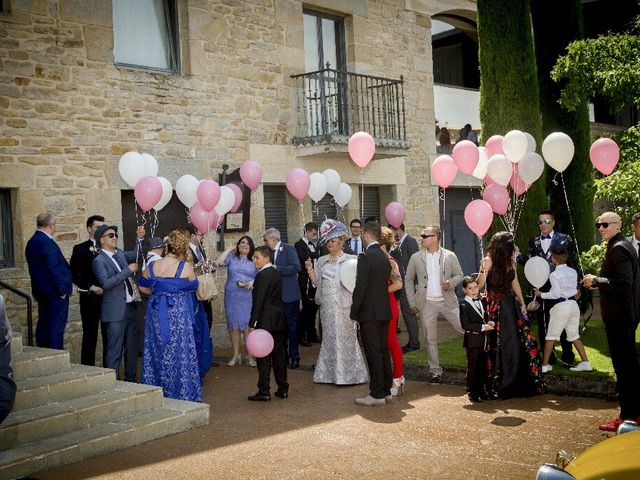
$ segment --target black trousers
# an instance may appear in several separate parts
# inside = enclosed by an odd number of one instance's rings
[[[263,358],[256,358],[257,367],[259,375],[258,384],[259,393],[266,395],[270,394],[270,375],[272,367],[276,383],[280,389],[288,391],[289,385],[287,382],[286,348],[287,332],[280,333],[272,333],[274,341],[274,346],[271,354]]]
[[[210,301],[203,301],[205,302],[201,302],[204,307],[205,312],[207,317],[207,321],[209,329],[209,331],[211,331],[212,323],[213,319],[212,306]]]
[[[305,339],[310,342],[317,337],[317,334],[315,324],[318,308],[318,306],[315,301],[307,298],[303,295],[302,302],[302,308],[300,312],[300,328],[299,333],[300,341]]]
[[[388,333],[389,320],[369,320],[360,323],[360,330],[361,338],[367,361],[370,377],[370,395],[378,400],[390,395],[390,389],[392,385],[392,373],[391,360],[388,348]]]
[[[538,327],[540,352],[544,350],[545,340],[550,317],[550,309],[558,303],[556,300],[542,300],[543,305],[541,310],[538,314]],[[568,364],[573,364],[575,360],[572,343],[567,340],[566,331],[563,330],[560,339],[561,348],[562,348],[561,360]]]
[[[484,394],[487,377],[486,365],[487,363],[487,355],[483,346],[473,347],[466,346],[467,361],[466,390],[471,395],[478,396]]]
[[[635,329],[627,319],[615,318],[610,321],[605,320],[605,328],[612,362],[616,375],[619,394],[620,412],[620,419],[626,419],[637,420],[640,416],[640,368],[635,341]]]
[[[101,311],[102,297],[97,295],[85,293],[80,293],[80,310],[82,326],[83,330],[81,352],[81,364],[91,366],[95,366],[95,357],[98,333],[99,326],[102,334],[102,353],[103,367],[106,363],[107,341],[106,326],[100,321]]]

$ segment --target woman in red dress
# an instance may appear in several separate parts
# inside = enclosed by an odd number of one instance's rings
[[[382,249],[387,255],[391,264],[392,269],[388,283],[388,293],[392,316],[388,329],[388,348],[392,358],[393,366],[393,381],[391,389],[391,395],[396,396],[404,393],[405,380],[403,374],[403,353],[397,337],[397,325],[399,313],[399,308],[394,292],[401,289],[403,285],[398,265],[395,259],[389,256],[389,252],[394,248],[396,241],[394,232],[389,227],[382,227],[382,231],[379,242]]]

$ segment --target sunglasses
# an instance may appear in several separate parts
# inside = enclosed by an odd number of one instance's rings
[[[609,227],[610,224],[620,223],[618,222],[596,222],[595,225],[596,229],[598,229],[601,227],[605,228],[605,229]]]
[[[438,235],[432,234],[428,235],[424,234],[422,234],[420,235],[422,239],[426,239],[428,238],[435,237]]]
[[[548,219],[540,220],[541,219],[537,220],[537,224],[540,225],[544,224],[549,225],[552,223],[552,222],[553,221]]]
[[[107,234],[102,236],[101,238],[103,238],[107,237],[111,239],[116,238],[116,239],[118,238],[118,234],[116,233],[109,233]]]

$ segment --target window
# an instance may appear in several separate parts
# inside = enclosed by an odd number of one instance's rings
[[[360,219],[364,222],[369,217],[374,217],[380,221],[380,204],[378,187],[373,186],[365,186],[363,190],[361,189],[362,198],[360,208]],[[386,219],[382,219],[383,223]],[[386,222],[381,224],[386,225]]]
[[[0,268],[14,267],[13,244],[12,221],[11,196],[9,189],[0,189]]]
[[[264,198],[265,220],[266,228],[274,228],[278,229],[281,235],[281,241],[288,244],[287,223],[287,208],[286,187],[283,185],[263,185]],[[258,240],[257,244],[262,244]]]
[[[318,224],[319,227],[325,219],[338,219],[337,214],[337,210],[335,202],[331,194],[326,194],[324,198],[320,200],[317,204],[314,201],[312,204],[313,218],[313,222]]]
[[[112,0],[114,39],[114,53],[115,63],[119,65],[147,68],[153,70],[179,73],[179,61],[177,7],[176,0]]]

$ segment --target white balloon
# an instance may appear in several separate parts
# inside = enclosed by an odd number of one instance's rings
[[[173,194],[173,189],[171,184],[169,180],[164,177],[157,177],[160,182],[161,182],[162,186],[162,195],[160,200],[156,204],[153,208],[157,211],[159,211],[167,205],[171,199]]]
[[[537,256],[530,258],[526,263],[524,269],[525,275],[530,284],[537,288],[541,288],[547,281],[550,275],[550,267],[548,263],[544,258]]]
[[[332,195],[335,196],[337,192],[338,188],[341,183],[341,178],[338,172],[333,169],[325,169],[322,174],[326,177],[327,183],[327,192]]]
[[[233,190],[227,186],[220,186],[220,197],[218,202],[214,209],[215,209],[216,213],[221,217],[230,211],[233,206],[235,202],[235,194]]]
[[[191,208],[196,203],[197,197],[197,187],[199,183],[198,179],[190,174],[182,175],[177,181],[176,186],[176,193],[179,199],[187,208]]]
[[[357,259],[347,259],[341,263],[340,268],[340,279],[342,284],[349,292],[353,292],[356,283],[357,267]]]
[[[145,162],[142,156],[137,152],[131,151],[122,155],[119,161],[119,172],[123,180],[131,187],[135,187],[138,180],[145,176],[146,172],[145,167]]]
[[[553,168],[559,172],[563,172],[569,165],[573,157],[575,150],[573,142],[569,136],[562,132],[554,132],[547,136],[544,141],[542,147],[542,153],[545,161]]]
[[[352,196],[352,189],[348,184],[344,183],[340,183],[337,191],[334,197],[335,202],[341,207],[343,207],[348,204]]]
[[[310,175],[310,184],[308,194],[313,201],[318,202],[326,195],[327,191],[327,178],[321,173],[315,172]]]
[[[540,178],[544,170],[544,162],[541,156],[535,152],[528,152],[518,164],[518,172],[521,179],[528,185],[533,183]]]
[[[511,130],[504,136],[503,145],[503,150],[507,158],[513,163],[518,163],[524,156],[527,152],[529,146],[526,134],[519,130]]]
[[[156,159],[151,155],[147,153],[142,153],[141,156],[145,163],[145,176],[157,176],[159,168]]]
[[[501,185],[506,187],[509,184],[513,171],[512,163],[502,154],[494,154],[489,160],[487,166],[487,174],[492,180]]]
[[[529,133],[528,132],[524,132],[524,133],[527,138],[528,145],[527,150],[529,152],[535,152],[536,150],[537,144],[535,138]]]
[[[484,179],[487,173],[488,158],[486,154],[485,147],[478,147],[479,153],[479,160],[477,165],[473,172],[472,171],[472,176],[481,180]]]

